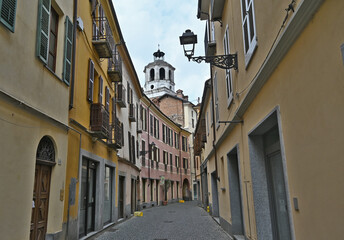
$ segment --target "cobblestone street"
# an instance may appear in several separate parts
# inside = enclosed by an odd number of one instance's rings
[[[183,203],[168,204],[167,206],[159,206],[143,210],[143,217],[134,217],[122,223],[113,226],[96,235],[90,239],[95,240],[166,240],[178,239],[183,240],[189,239],[202,240],[200,239],[208,240],[212,239],[217,240],[226,239],[230,239],[229,237],[204,209],[198,207],[196,202],[187,202]]]

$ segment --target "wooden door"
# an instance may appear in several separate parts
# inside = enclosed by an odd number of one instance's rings
[[[36,164],[35,175],[35,179],[33,195],[32,212],[31,224],[30,233],[30,240],[44,240],[47,229],[48,212],[49,202],[50,183],[51,175],[51,166]]]

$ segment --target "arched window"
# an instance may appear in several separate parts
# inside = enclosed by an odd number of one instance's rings
[[[44,136],[40,141],[38,146],[36,154],[36,158],[37,160],[46,161],[50,162],[55,163],[55,152],[54,145],[52,141],[48,136]]]
[[[150,80],[153,81],[154,79],[155,72],[154,69],[151,69],[150,72]]]
[[[159,72],[160,76],[160,78],[161,80],[165,79],[165,69],[164,68],[160,68]]]
[[[172,73],[170,69],[169,72],[169,80],[172,80]]]

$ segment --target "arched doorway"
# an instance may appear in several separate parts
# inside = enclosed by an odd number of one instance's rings
[[[36,159],[35,176],[33,193],[32,210],[31,224],[30,231],[30,240],[45,239],[45,235],[47,230],[48,214],[51,173],[52,166],[56,165],[55,160],[55,150],[54,145],[52,141],[48,136],[44,136],[40,141],[37,150],[36,155]]]
[[[183,196],[183,200],[189,201],[191,199],[190,188],[190,184],[188,180],[188,179],[185,178],[183,181],[183,189],[182,187],[183,191],[182,192]]]

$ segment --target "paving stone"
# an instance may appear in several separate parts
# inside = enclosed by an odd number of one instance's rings
[[[133,217],[126,221],[109,228],[90,239],[97,240],[179,240],[213,240],[231,239],[227,233],[220,227],[206,211],[198,206],[196,202],[187,201],[184,203],[175,203],[164,206],[153,207],[148,210],[143,210],[143,217]]]

